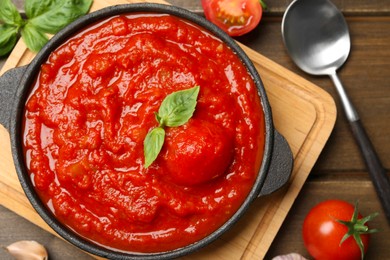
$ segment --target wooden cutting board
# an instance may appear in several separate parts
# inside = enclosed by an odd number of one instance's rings
[[[326,142],[334,126],[336,115],[335,103],[328,93],[311,83],[247,47],[242,46],[244,50],[253,61],[260,74],[266,89],[273,113],[274,121],[276,128],[287,140],[291,147],[294,157],[294,166],[292,176],[288,184],[284,188],[273,194],[257,199],[239,222],[219,239],[204,249],[182,259],[211,259],[262,259],[265,255],[311,170]],[[6,129],[0,125],[0,143],[2,148],[0,152],[0,203],[4,206],[22,216],[51,233],[56,234],[39,216],[31,206],[20,185],[15,170],[11,152],[9,135]],[[32,60],[34,54],[28,51],[24,43],[20,40],[0,72],[1,76],[6,70],[27,64]],[[128,0],[95,0],[91,10],[95,10],[114,4],[140,2]],[[165,2],[159,0],[145,2]]]

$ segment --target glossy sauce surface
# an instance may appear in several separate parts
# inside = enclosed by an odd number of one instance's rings
[[[169,15],[136,14],[113,17],[80,32],[54,51],[43,65],[26,105],[23,140],[27,165],[33,182],[38,193],[59,220],[86,238],[111,248],[136,252],[159,252],[171,250],[193,243],[213,232],[235,213],[251,189],[261,163],[264,144],[264,123],[263,112],[254,82],[237,56],[222,42],[196,26]],[[200,85],[200,91],[194,116],[183,126],[167,129],[166,139],[160,155],[150,167],[144,168],[143,140],[150,129],[157,126],[155,114],[164,98],[173,92],[195,86]]]

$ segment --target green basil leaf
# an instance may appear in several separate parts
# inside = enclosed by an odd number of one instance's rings
[[[6,55],[7,54],[12,50],[16,43],[17,39],[17,35],[18,31],[17,27],[11,25],[5,24],[1,24],[0,27],[0,56]]]
[[[12,0],[0,0],[0,22],[11,25],[15,25],[19,27],[23,25],[23,20],[16,7],[11,1]]]
[[[39,30],[33,25],[29,23],[28,23],[22,28],[21,33],[21,35],[28,48],[34,52],[38,52],[48,41],[48,36]]]
[[[162,147],[164,142],[165,136],[165,130],[161,127],[157,127],[153,129],[146,135],[144,142],[144,151],[145,163],[144,167],[146,168],[150,166],[156,159],[161,150]]]
[[[200,87],[196,85],[195,87],[169,94],[163,101],[160,106],[159,111],[155,115],[156,120],[160,125],[149,132],[146,136],[144,142],[144,146],[145,168],[149,167],[155,160],[161,151],[165,137],[165,132],[164,127],[174,127],[183,125],[191,118],[195,110]]]
[[[196,105],[197,101],[197,97],[199,92],[199,85],[189,89],[175,92],[167,96],[163,101],[159,109],[157,118],[161,126],[176,127],[185,124],[192,116],[195,110]]]
[[[43,14],[54,7],[51,7],[56,4],[56,1],[50,0],[41,0],[39,1],[35,0],[25,0],[25,4],[24,6],[26,14],[27,17],[31,19],[38,16]]]
[[[53,0],[51,4],[49,1],[45,0],[42,5],[30,3],[28,14],[33,17],[29,19],[29,23],[33,24],[36,28],[44,32],[54,34],[60,30],[67,25],[88,12],[92,3],[92,0]]]

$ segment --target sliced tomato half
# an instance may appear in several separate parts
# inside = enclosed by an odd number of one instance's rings
[[[249,32],[255,28],[259,23],[261,19],[263,10],[262,6],[259,0],[202,0],[202,4],[206,18],[215,24],[231,36],[239,36]]]

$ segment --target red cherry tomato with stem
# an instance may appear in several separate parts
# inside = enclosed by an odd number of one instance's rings
[[[231,36],[239,36],[249,32],[255,28],[259,23],[261,19],[263,10],[266,6],[262,0],[202,0],[201,2],[203,7],[206,18],[215,24]]]
[[[318,260],[326,259],[339,260],[344,260],[363,259],[364,255],[368,248],[369,242],[369,234],[378,231],[367,227],[367,222],[374,218],[378,213],[375,213],[363,218],[358,212],[357,204],[354,206],[347,202],[340,200],[328,200],[318,204],[310,210],[305,219],[303,225],[303,236],[304,244],[311,256]]]

